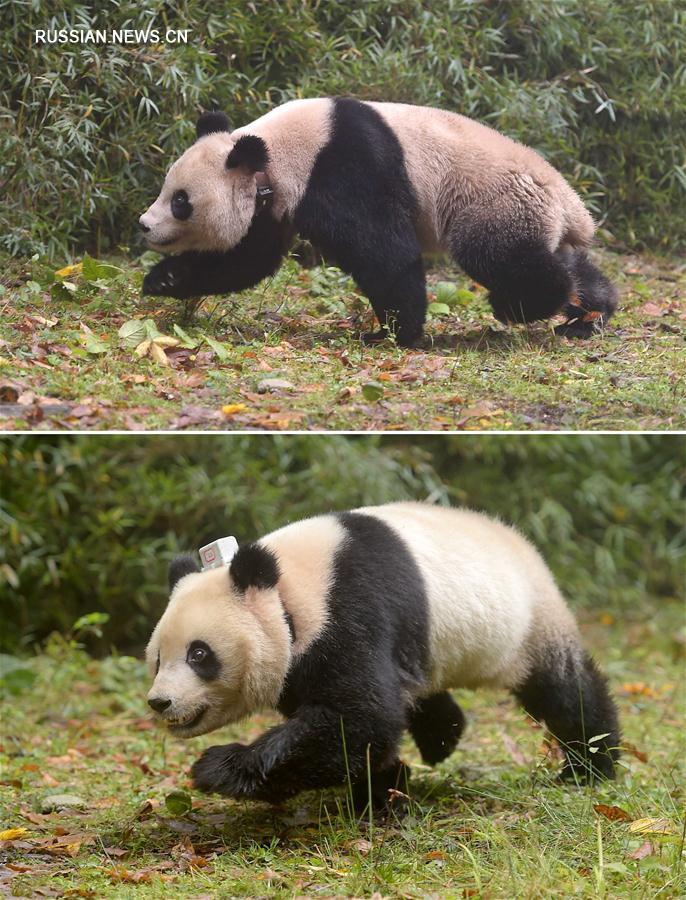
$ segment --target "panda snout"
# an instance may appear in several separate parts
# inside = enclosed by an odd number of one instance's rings
[[[145,216],[141,216],[139,219],[139,226],[142,232],[147,234],[151,231],[150,226],[149,226],[143,221],[144,217]]]
[[[153,697],[148,699],[148,704],[154,711],[158,713],[162,713],[169,708],[171,704],[171,700],[157,697]]]

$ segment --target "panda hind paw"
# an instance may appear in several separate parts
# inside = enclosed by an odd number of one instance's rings
[[[602,326],[602,322],[600,325],[595,321],[585,321],[581,319],[573,319],[565,322],[555,327],[554,331],[557,336],[581,339],[589,338],[596,334],[600,333]]]

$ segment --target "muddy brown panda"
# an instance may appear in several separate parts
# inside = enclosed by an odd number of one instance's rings
[[[368,343],[385,338],[389,327],[401,346],[415,346],[422,337],[427,305],[423,253],[447,252],[470,277],[487,288],[494,315],[502,322],[530,322],[561,314],[568,320],[556,330],[567,336],[588,337],[608,320],[617,305],[616,290],[586,254],[594,233],[594,222],[576,192],[537,152],[467,117],[442,110],[395,103],[364,102],[349,98],[292,100],[233,133],[223,112],[204,113],[197,123],[197,141],[171,166],[158,199],[138,220],[151,248],[173,254],[153,267],[144,280],[143,293],[181,298],[241,291],[276,271],[296,234],[310,241],[324,257],[351,275],[374,309],[381,330],[362,336]]]
[[[563,747],[566,760],[562,775],[573,778],[614,777],[620,739],[617,713],[604,679],[581,643],[576,623],[540,554],[516,530],[481,514],[419,503],[404,502],[320,516],[293,523],[239,549],[229,564],[201,572],[192,556],[175,559],[170,568],[170,600],[147,646],[147,663],[154,678],[147,703],[173,735],[189,739],[268,708],[278,710],[285,719],[249,744],[232,743],[207,749],[191,768],[196,788],[237,798],[279,802],[301,791],[351,783],[356,804],[365,806],[370,765],[373,804],[383,806],[390,788],[404,788],[409,771],[397,756],[400,739],[408,729],[426,763],[434,765],[452,754],[465,726],[464,714],[449,692],[453,688],[501,687],[511,692],[534,719],[544,721]]]

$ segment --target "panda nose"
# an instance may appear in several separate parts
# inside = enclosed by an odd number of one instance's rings
[[[156,712],[161,713],[165,711],[171,704],[171,700],[167,699],[157,698],[150,698],[148,701],[149,706]]]
[[[150,231],[150,227],[145,224],[142,220],[143,219],[139,219],[139,226],[141,230],[143,233],[147,233]]]

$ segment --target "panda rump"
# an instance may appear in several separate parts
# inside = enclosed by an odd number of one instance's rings
[[[300,791],[350,782],[362,801],[366,798],[367,751],[371,768],[375,802],[384,803],[389,787],[402,787],[409,770],[398,759],[398,745],[404,730],[409,730],[425,761],[435,765],[454,751],[464,726],[464,715],[448,691],[453,688],[501,687],[511,692],[531,716],[544,722],[559,740],[565,755],[565,777],[613,777],[619,742],[617,714],[604,679],[581,644],[576,624],[541,556],[518,532],[481,514],[416,503],[400,503],[317,517],[292,524],[240,548],[229,568],[190,573],[182,565],[167,608],[148,645],[148,662],[162,664],[150,694],[159,705],[160,690],[177,691],[181,672],[173,647],[184,653],[202,638],[215,656],[219,674],[213,682],[194,677],[188,688],[195,698],[187,710],[181,697],[172,697],[175,721],[207,707],[210,719],[182,737],[206,731],[268,705],[279,710],[286,719],[249,745],[232,744],[210,748],[193,766],[194,785],[203,790],[276,803]],[[167,669],[177,674],[162,683]]]
[[[183,298],[243,290],[275,272],[296,233],[311,242],[325,258],[350,274],[371,303],[381,328],[365,337],[372,342],[392,331],[400,345],[414,346],[422,337],[427,304],[423,253],[446,252],[475,281],[488,288],[493,313],[503,322],[528,322],[562,313],[568,318],[560,331],[571,336],[587,336],[605,323],[617,304],[616,290],[586,255],[596,226],[574,189],[536,151],[476,121],[448,111],[404,104],[365,102],[349,98],[292,100],[233,132],[223,113],[204,113],[197,125],[198,140],[170,169],[159,198],[140,219],[151,247],[176,254],[157,264],[145,278],[143,292]],[[184,222],[175,221],[169,210],[172,197],[183,190],[195,212]],[[264,206],[258,201],[259,176],[267,180],[274,199]]]

